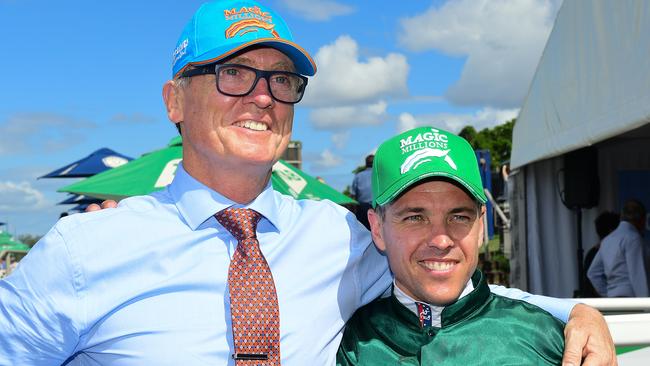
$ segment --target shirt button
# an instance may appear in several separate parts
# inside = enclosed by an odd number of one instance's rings
[[[428,336],[433,337],[435,334],[434,330],[431,329],[427,331]]]

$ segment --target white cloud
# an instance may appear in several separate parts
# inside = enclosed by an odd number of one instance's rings
[[[335,147],[339,149],[343,149],[345,147],[350,136],[350,132],[348,131],[341,131],[343,132],[334,133],[331,137],[331,139]]]
[[[341,157],[334,154],[329,149],[325,149],[320,155],[318,159],[313,162],[314,165],[321,168],[331,168],[336,167],[342,164],[343,160]]]
[[[293,13],[306,19],[314,21],[327,21],[334,17],[351,14],[355,12],[355,8],[335,1],[323,0],[311,0],[307,1],[303,0],[282,0],[282,3]]]
[[[13,211],[28,211],[39,210],[49,205],[43,193],[34,188],[26,181],[18,183],[7,181],[0,181],[0,210]]]
[[[409,68],[405,55],[391,53],[383,57],[370,57],[365,61],[360,60],[357,42],[349,36],[341,36],[334,43],[321,47],[315,56],[318,67],[318,72],[309,82],[302,105],[310,107],[327,107],[368,103],[374,103],[378,100],[388,96],[402,96],[408,94],[407,85],[407,79]]]
[[[416,116],[406,113],[402,113],[399,118],[397,129],[399,133],[420,126],[433,126],[457,133],[465,126],[470,125],[474,127],[477,131],[486,128],[490,128],[508,121],[518,116],[519,109],[503,109],[485,108],[475,112],[474,114],[464,114],[442,113],[430,115],[422,115]]]
[[[90,122],[52,113],[26,113],[13,115],[5,122],[0,125],[0,155],[18,154],[27,152],[34,153],[57,151],[81,143],[85,138],[86,130],[95,127],[95,124]]]
[[[310,113],[310,119],[315,128],[324,129],[337,129],[348,128],[357,125],[378,125],[385,121],[388,117],[386,110],[387,108],[387,103],[381,100],[374,104],[354,106],[323,108],[313,109]]]
[[[399,117],[398,124],[398,132],[403,132],[409,130],[418,126],[418,122],[415,118],[414,116],[409,113],[401,113]]]
[[[439,7],[433,6],[423,14],[401,20],[402,31],[399,38],[401,43],[408,48],[415,51],[437,50],[450,55],[468,57],[460,78],[446,93],[449,100],[455,103],[466,105],[489,105],[497,107],[515,107],[520,106],[524,98],[551,29],[559,5],[556,1],[542,0],[452,0]]]

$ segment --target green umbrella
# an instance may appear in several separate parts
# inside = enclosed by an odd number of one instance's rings
[[[21,242],[14,240],[12,236],[8,233],[0,231],[0,279],[10,274],[15,268],[16,263],[20,261],[27,253],[29,251],[30,247]]]
[[[297,199],[312,199],[316,200],[327,199],[339,204],[356,204],[357,202],[351,198],[337,191],[331,187],[310,176],[292,165],[280,160],[273,166],[271,179],[272,185],[275,190],[284,194],[289,195]]]
[[[144,195],[163,188],[171,183],[177,166],[182,159],[182,145],[179,137],[171,140],[167,147],[149,153],[124,165],[105,171],[83,180],[64,187],[57,191],[62,192],[70,192],[105,199],[120,200],[124,198],[136,195]]]
[[[30,248],[29,246],[21,242],[14,239],[9,233],[0,230],[0,252],[9,251],[26,253]]]
[[[182,159],[182,142],[180,137],[175,137],[165,148],[146,154],[141,157],[119,167],[97,174],[82,181],[60,188],[58,192],[68,192],[105,199],[119,200],[130,196],[147,194],[162,189],[172,181],[178,165]],[[283,161],[279,161],[273,166],[272,179],[273,188],[280,193],[286,194],[298,199],[312,199],[317,200],[328,199],[339,204],[352,204],[357,202]]]

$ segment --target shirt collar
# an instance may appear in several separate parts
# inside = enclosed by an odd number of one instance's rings
[[[275,195],[270,181],[264,189],[252,202],[247,205],[242,205],[235,202],[218,193],[197,180],[184,170],[182,163],[178,166],[173,182],[167,188],[180,214],[192,230],[196,230],[199,226],[215,214],[228,207],[245,208],[253,209],[261,214],[274,226],[276,230],[281,230],[278,212],[278,197]]]
[[[619,227],[621,227],[624,229],[629,230],[627,231],[632,230],[638,232],[638,230],[635,225],[627,221],[621,220],[619,224]]]
[[[418,301],[415,300],[400,289],[397,285],[394,279],[393,284],[393,291],[394,295],[398,301],[417,316],[420,317],[419,309],[417,305]],[[439,306],[428,304],[424,302],[419,302],[420,303],[429,307],[431,311],[431,325],[435,327],[441,327],[442,319],[442,311],[446,308],[443,306]],[[460,299],[472,292],[474,288],[471,278],[461,293],[458,299]]]

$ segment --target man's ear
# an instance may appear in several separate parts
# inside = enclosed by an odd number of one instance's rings
[[[369,209],[367,212],[369,222],[371,230],[371,234],[376,247],[381,251],[384,252],[386,249],[385,243],[383,239],[382,232],[382,219],[380,215],[373,209]]]
[[[482,205],[480,209],[480,216],[479,214],[477,225],[479,225],[478,242],[478,248],[481,248],[484,242],[485,237],[484,218],[486,211],[486,206]]]
[[[183,111],[183,105],[182,100],[183,96],[180,88],[174,80],[169,80],[164,84],[162,93],[167,113],[169,120],[175,124],[180,123],[184,120]]]

